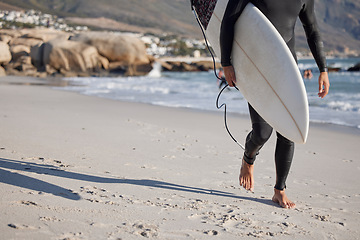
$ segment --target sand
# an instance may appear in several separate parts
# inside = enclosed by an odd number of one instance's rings
[[[262,150],[255,164],[255,193],[248,192],[239,187],[238,180],[242,151],[230,138],[224,129],[222,112],[211,112],[161,107],[144,104],[123,102],[81,95],[77,93],[63,91],[44,85],[41,79],[1,77],[0,84],[0,239],[232,239],[360,239],[360,161],[359,157],[360,129],[321,124],[311,124],[308,141],[305,145],[297,145],[292,168],[287,183],[287,194],[297,205],[295,209],[282,209],[271,201],[275,180],[274,159],[273,161],[275,137],[271,138]],[[228,122],[236,138],[243,140],[250,128],[248,116],[231,115]]]

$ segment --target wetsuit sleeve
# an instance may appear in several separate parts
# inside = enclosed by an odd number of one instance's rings
[[[323,42],[322,42],[320,34],[316,20],[314,9],[314,0],[309,0],[307,1],[306,1],[299,15],[299,17],[303,25],[306,35],[308,44],[316,62],[320,72],[325,72],[327,71],[326,64],[326,60],[323,48],[324,48]]]
[[[222,20],[220,32],[220,39],[221,59],[221,63],[223,67],[232,65],[231,62],[231,54],[234,35],[234,26],[238,18],[245,7],[249,0],[229,0]]]

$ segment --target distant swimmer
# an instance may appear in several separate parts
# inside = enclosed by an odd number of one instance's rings
[[[304,69],[303,77],[306,79],[311,79],[313,76],[311,69],[306,69],[305,71]]]

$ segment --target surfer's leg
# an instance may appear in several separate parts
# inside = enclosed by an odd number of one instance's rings
[[[285,194],[286,182],[287,177],[290,170],[291,165],[294,153],[294,143],[281,135],[281,134],[277,133],[277,141],[275,153],[276,177],[276,183],[274,189],[274,195],[272,200],[277,203],[282,207],[287,208],[291,208],[295,207],[295,204],[289,200]]]
[[[272,128],[253,108],[249,103],[249,111],[252,124],[252,130],[247,136],[245,146],[244,158],[245,162],[246,162],[251,165],[253,164],[259,151],[266,142],[270,137],[272,133]]]
[[[252,108],[249,103],[249,110],[252,123],[252,131],[248,135],[246,139],[245,150],[240,171],[239,182],[240,180],[240,186],[242,186],[247,190],[253,191],[254,184],[253,173],[254,166],[253,166],[256,156],[261,148],[269,138],[272,132],[272,127]]]
[[[294,143],[281,135],[280,133],[277,133],[277,141],[275,153],[276,176],[276,182],[275,189],[282,190],[286,188],[286,184],[285,184],[291,165],[294,153]]]

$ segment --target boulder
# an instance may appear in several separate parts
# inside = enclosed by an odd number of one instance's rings
[[[360,63],[358,63],[354,66],[349,68],[348,71],[360,71]]]
[[[40,43],[36,45],[31,47],[30,50],[30,54],[29,54],[31,58],[32,62],[32,63],[35,67],[39,69],[43,67],[44,65],[43,59],[44,53],[44,48],[45,44],[44,43]]]
[[[15,38],[12,38],[9,43],[10,46],[17,45],[23,45],[31,47],[43,42],[43,41],[38,39],[32,38],[26,38],[19,37]]]
[[[10,62],[12,58],[10,50],[8,44],[4,43],[5,42],[0,42],[0,64],[6,64]]]
[[[35,67],[31,64],[31,60],[30,56],[20,56],[16,61],[12,61],[8,64],[6,66],[7,69],[11,69],[9,68],[15,69],[19,71],[22,71],[26,69],[33,68]]]
[[[170,63],[165,61],[161,61],[161,60],[159,61],[161,65],[163,70],[168,71],[172,71],[173,67],[174,66]]]
[[[29,56],[30,51],[30,47],[29,46],[21,45],[14,45],[10,47],[10,51],[12,56],[12,61],[18,61],[16,60],[22,56]]]
[[[164,71],[207,71],[212,70],[214,69],[214,65],[213,61],[209,60],[204,60],[198,61],[195,59],[179,59],[175,58],[171,59],[165,58],[164,59],[160,59],[160,62]],[[219,69],[221,66],[221,64],[216,62],[215,65],[216,69]]]
[[[124,66],[122,62],[109,62],[109,67],[108,69],[110,73],[120,74],[124,74],[126,72],[126,68]]]
[[[117,34],[109,32],[87,32],[85,33],[81,33],[71,37],[70,39],[74,41],[79,41],[96,47],[99,53],[106,58],[111,62],[121,62],[124,66],[145,64],[149,63],[149,59],[146,52],[146,47],[143,41],[136,37],[129,35],[122,34]]]
[[[18,76],[24,76],[24,74],[19,71],[15,69],[6,67],[6,73],[7,75]]]
[[[48,64],[46,64],[45,67],[45,72],[49,75],[54,75],[57,71],[57,70]]]
[[[38,74],[37,70],[31,63],[31,57],[29,56],[20,56],[16,61],[12,61],[8,64],[6,66],[6,71],[9,75],[24,76],[31,76],[35,77],[39,75]]]
[[[68,71],[83,72],[98,69],[102,67],[102,62],[105,59],[101,59],[96,48],[87,44],[80,42],[68,40],[59,39],[55,39],[48,42],[44,43],[43,56],[43,61],[44,65],[49,65],[55,69],[59,71]]]
[[[11,40],[13,37],[12,37],[8,35],[0,35],[0,41],[4,42],[8,44]]]
[[[105,70],[108,70],[109,68],[109,64],[110,64],[108,59],[100,55],[99,56],[99,60],[102,66]]]
[[[43,42],[47,42],[54,39],[59,39],[68,40],[71,35],[70,33],[53,29],[45,28],[34,28],[30,29],[24,29],[20,30],[21,38],[26,39],[34,39],[39,40]]]
[[[13,38],[20,37],[21,35],[20,31],[16,29],[0,29],[0,34],[1,38],[8,38],[6,37]]]
[[[191,63],[180,61],[168,61],[167,64],[171,65],[170,71],[184,72],[189,71],[199,71],[197,65],[193,63]],[[166,69],[167,68],[163,69],[166,70]]]

